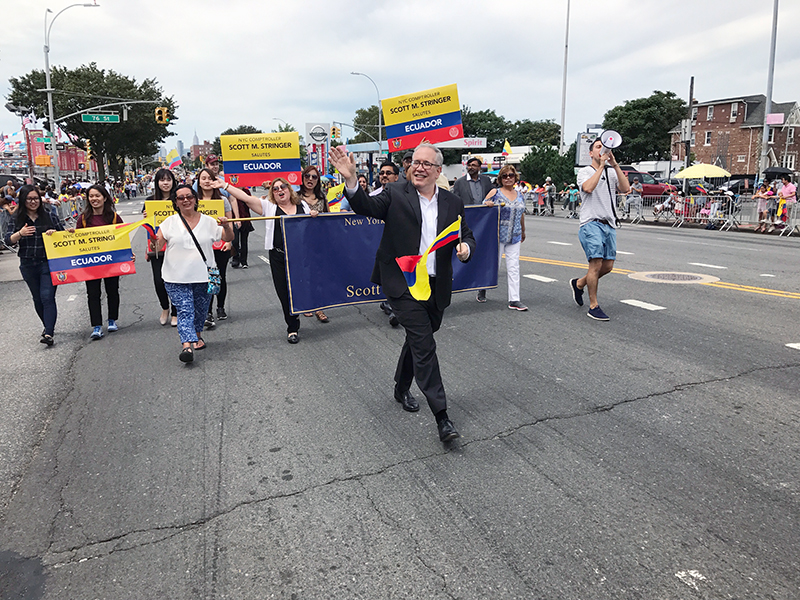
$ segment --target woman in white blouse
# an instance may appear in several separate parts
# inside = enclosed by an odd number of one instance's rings
[[[218,221],[197,211],[198,203],[197,193],[188,185],[181,185],[175,188],[173,206],[177,213],[169,217],[161,224],[157,234],[157,246],[166,245],[162,270],[162,277],[171,301],[178,311],[178,330],[183,347],[178,359],[185,363],[192,362],[194,350],[202,350],[207,346],[201,336],[211,297],[208,291],[208,267],[215,267],[212,244],[220,240],[228,242],[234,239],[232,225],[226,217],[220,217]]]

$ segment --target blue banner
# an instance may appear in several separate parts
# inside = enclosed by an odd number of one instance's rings
[[[383,221],[351,213],[324,213],[315,218],[309,217],[283,218],[284,245],[286,254],[291,312],[295,314],[342,306],[384,301],[385,297],[380,286],[370,281],[375,257],[383,231]],[[476,250],[468,263],[461,263],[453,253],[454,292],[493,288],[497,286],[498,264],[499,208],[476,206],[465,208],[465,218],[476,239]]]

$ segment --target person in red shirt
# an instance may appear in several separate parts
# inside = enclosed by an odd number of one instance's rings
[[[110,333],[119,330],[116,322],[119,317],[119,276],[101,279],[85,281],[86,285],[91,325],[93,329],[89,339],[98,340],[103,337],[102,322],[101,291],[101,283],[104,281],[108,305],[108,324],[107,331]],[[82,215],[77,219],[76,228],[96,227],[120,223],[124,222],[115,211],[113,198],[105,187],[100,185],[94,185],[89,188],[87,193],[88,201],[86,208]]]

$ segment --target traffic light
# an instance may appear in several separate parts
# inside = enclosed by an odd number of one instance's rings
[[[331,139],[339,139],[341,135],[341,131],[338,127],[334,126],[332,126],[330,130],[330,135]]]
[[[86,147],[86,161],[87,163],[94,159],[94,156],[92,151],[91,144],[90,140],[87,139],[85,143]]]
[[[157,107],[155,110],[155,119],[158,124],[163,124],[165,125],[169,123],[169,115],[167,107]]]

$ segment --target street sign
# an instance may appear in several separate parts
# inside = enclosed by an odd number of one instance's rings
[[[37,143],[52,143],[52,141],[53,141],[51,137],[37,137],[33,140]]]
[[[92,114],[82,114],[81,116],[82,122],[91,123],[91,122],[110,123],[119,123],[120,121],[119,115],[114,114],[98,113]]]

